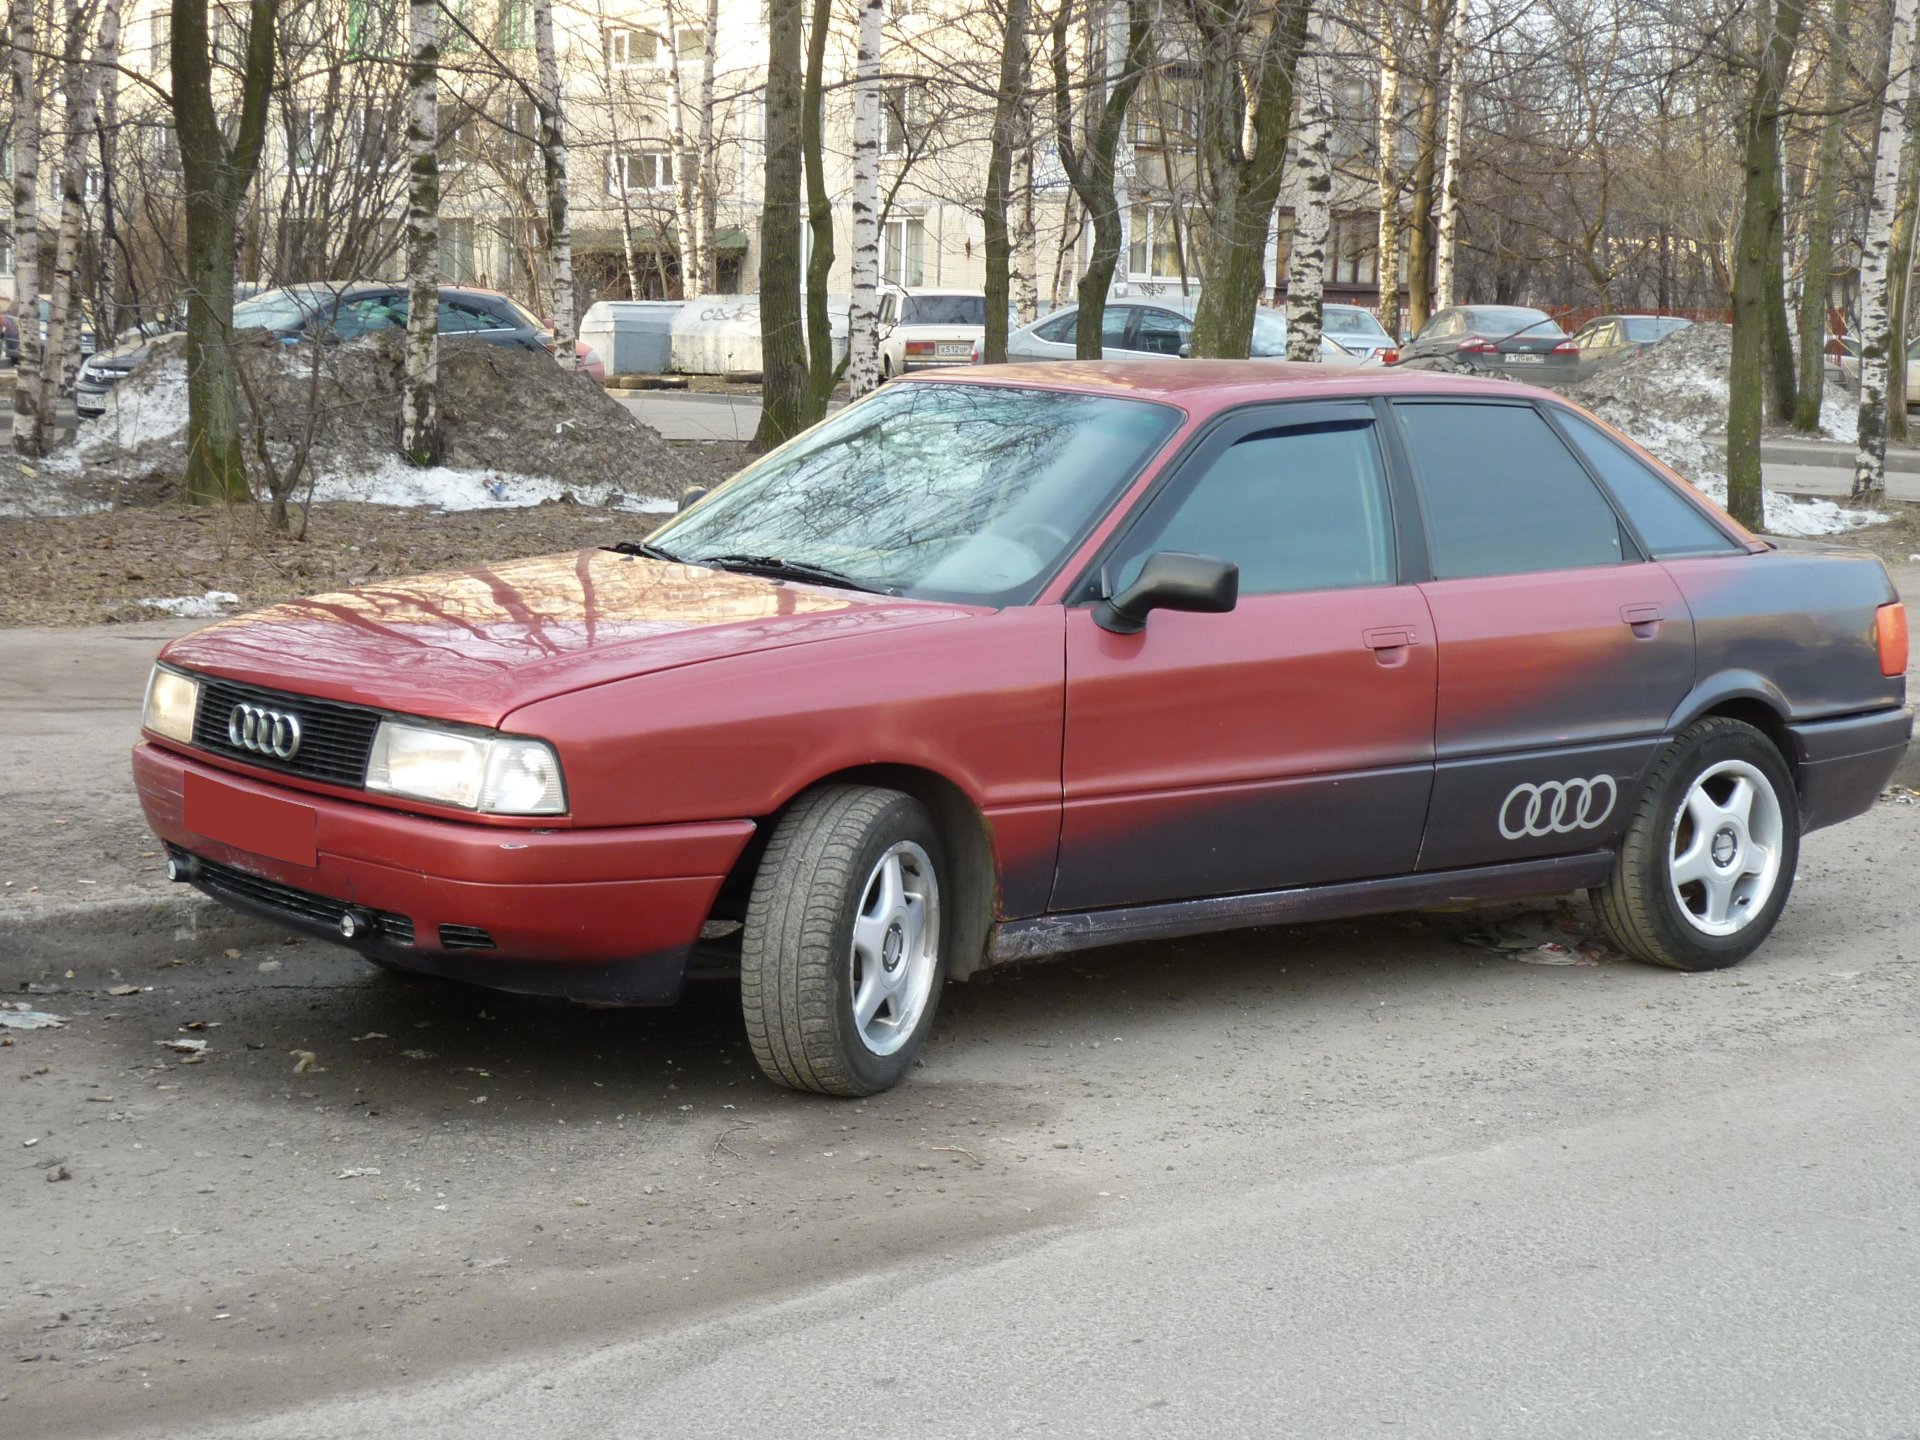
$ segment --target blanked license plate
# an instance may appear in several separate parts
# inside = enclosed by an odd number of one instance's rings
[[[312,807],[244,790],[200,774],[187,773],[184,784],[184,823],[191,832],[236,849],[291,864],[313,867],[317,862],[316,813]]]
[[[936,353],[938,357],[951,357],[964,358],[970,356],[972,347],[970,342],[962,341],[958,342],[937,342]]]
[[[1507,364],[1545,364],[1546,356],[1537,353],[1515,352],[1506,354],[1505,359]]]

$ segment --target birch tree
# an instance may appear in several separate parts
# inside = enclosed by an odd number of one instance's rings
[[[985,263],[985,329],[982,354],[986,363],[1003,363],[1007,356],[1013,241],[1009,225],[1009,201],[1014,155],[1028,80],[1028,33],[1031,0],[1006,0],[999,73],[993,112],[986,188],[983,203]]]
[[[1447,309],[1456,303],[1456,263],[1460,201],[1460,175],[1465,117],[1465,79],[1467,55],[1468,0],[1455,0],[1448,45],[1448,79],[1445,134],[1437,228],[1434,308]]]
[[[77,366],[75,338],[80,328],[75,322],[75,269],[81,236],[87,158],[94,138],[96,96],[100,73],[90,54],[94,12],[93,0],[67,0],[61,89],[65,99],[63,144],[56,179],[59,202],[59,219],[52,272],[48,286],[49,306],[46,341],[38,377],[40,392],[34,412],[43,432],[38,449],[43,453],[50,443],[55,406],[63,389],[70,389]]]
[[[1460,9],[1464,0],[1426,0],[1412,206],[1409,217],[1408,278],[1409,289],[1408,330],[1417,334],[1433,310],[1431,275],[1431,223],[1436,201],[1436,184],[1440,147],[1442,73],[1446,60],[1447,39],[1453,28],[1453,13]]]
[[[108,349],[119,332],[119,240],[115,215],[119,129],[118,102],[122,0],[103,0],[95,58],[98,98],[95,114],[100,164],[100,226],[96,315],[96,344],[101,351]]]
[[[1320,356],[1327,245],[1331,228],[1332,168],[1330,154],[1331,137],[1329,28],[1317,12],[1310,21],[1299,144],[1294,148],[1294,228],[1287,275],[1287,359],[1297,362],[1317,362]]]
[[[1772,307],[1779,303],[1777,271],[1782,207],[1779,124],[1785,86],[1807,0],[1763,0],[1757,8],[1755,48],[1748,60],[1751,78],[1744,118],[1744,186],[1734,259],[1733,324],[1728,380],[1729,390],[1727,444],[1728,511],[1743,524],[1756,531],[1764,526],[1764,497],[1760,458],[1762,399]]]
[[[700,265],[696,278],[696,293],[712,293],[718,287],[716,227],[718,196],[718,178],[715,172],[715,100],[716,54],[719,36],[719,0],[707,0],[701,66],[697,164],[700,242]]]
[[[1052,23],[1050,39],[1058,159],[1093,229],[1092,254],[1077,286],[1078,311],[1076,353],[1079,358],[1100,358],[1106,300],[1120,256],[1123,237],[1122,219],[1116,189],[1116,157],[1128,107],[1151,56],[1152,9],[1146,0],[1091,0],[1085,19],[1091,29],[1108,6],[1125,5],[1125,46],[1123,56],[1106,55],[1087,89],[1083,124],[1077,128],[1073,94],[1074,73],[1067,49],[1072,7],[1063,2]],[[1115,27],[1104,27],[1111,47]]]
[[[1888,87],[1880,108],[1869,211],[1861,253],[1860,312],[1861,347],[1857,447],[1852,493],[1855,499],[1880,498],[1885,488],[1886,404],[1889,361],[1895,347],[1888,305],[1890,234],[1904,156],[1908,110],[1915,102],[1915,29],[1920,20],[1920,0],[1894,0],[1889,42]]]
[[[871,391],[879,382],[877,318],[880,262],[879,165],[882,120],[880,75],[885,0],[861,0],[857,26],[853,107],[851,223],[851,279],[847,373],[850,393],[856,398]],[[991,290],[991,230],[989,226],[988,286]]]
[[[173,0],[171,18],[172,111],[184,184],[187,273],[186,359],[189,409],[185,490],[192,503],[214,503],[250,497],[241,441],[235,362],[230,342],[240,206],[256,175],[264,142],[275,69],[274,27],[280,0],[250,0],[237,94],[223,84],[221,110],[239,101],[230,141],[215,106],[206,0]]]
[[[1026,326],[1038,318],[1037,254],[1037,229],[1035,209],[1035,150],[1031,112],[1023,107],[1020,117],[1024,140],[1018,154],[1014,190],[1017,197],[1017,219],[1014,225],[1010,274],[1010,293],[1018,324]]]
[[[1257,304],[1265,285],[1265,243],[1275,215],[1294,106],[1294,81],[1309,14],[1309,0],[1286,0],[1243,13],[1238,0],[1190,0],[1189,14],[1200,39],[1203,84],[1198,146],[1203,170],[1211,179],[1212,193],[1197,224],[1206,280],[1196,310],[1191,347],[1193,355],[1244,359],[1249,352]]]
[[[38,159],[41,113],[36,62],[36,0],[11,0],[10,24],[13,137],[12,235],[14,259],[14,295],[12,311],[17,326],[18,350],[13,403],[13,442],[16,450],[29,456],[45,454],[50,418],[39,407],[41,346],[38,310]]]
[[[667,127],[673,170],[671,190],[680,261],[680,292],[683,299],[696,292],[702,270],[701,239],[698,229],[698,204],[695,193],[697,164],[689,164],[691,148],[687,136],[686,116],[690,107],[685,93],[678,39],[681,28],[677,8],[670,2],[666,8],[665,42],[668,71]]]
[[[1378,210],[1376,267],[1378,286],[1378,317],[1383,327],[1397,340],[1400,332],[1400,267],[1399,262],[1401,173],[1399,167],[1399,145],[1401,0],[1382,0],[1377,11],[1379,58],[1379,78],[1376,100],[1376,182]]]
[[[405,459],[421,467],[437,462],[440,450],[437,408],[438,261],[440,182],[438,159],[438,0],[410,0],[410,111],[407,134],[410,174],[406,223],[409,298],[403,381],[400,448]]]
[[[539,80],[538,91],[539,140],[546,194],[548,250],[556,359],[564,371],[574,371],[576,363],[572,252],[568,194],[568,159],[562,91],[560,82],[552,16],[552,0],[533,0],[533,16]]]
[[[768,0],[769,54],[765,95],[764,156],[759,271],[762,366],[762,412],[754,443],[757,448],[772,448],[807,427],[809,382],[800,301],[800,192],[803,163],[800,129],[804,0]]]

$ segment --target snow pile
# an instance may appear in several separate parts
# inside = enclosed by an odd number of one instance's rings
[[[240,392],[243,444],[250,471],[258,471],[252,404],[264,413],[268,454],[283,468],[307,445],[307,473],[317,498],[462,508],[527,506],[568,494],[585,503],[626,508],[664,506],[703,474],[599,387],[559,369],[546,354],[461,341],[441,347],[439,365],[443,466],[419,472],[399,461],[401,332],[391,330],[344,345],[287,347],[263,335],[241,334],[233,344],[245,380]],[[153,344],[144,363],[112,390],[107,415],[85,427],[75,445],[46,464],[48,469],[94,486],[175,478],[184,472],[187,413],[184,337],[169,336]]]
[[[168,598],[145,598],[138,602],[143,608],[182,618],[207,618],[224,616],[240,604],[238,594],[219,590],[208,590],[203,595]]]
[[[1703,321],[1615,361],[1567,388],[1567,397],[1615,425],[1677,471],[1716,503],[1726,503],[1724,440],[1728,400],[1731,326]],[[1829,536],[1888,520],[1879,512],[1847,509],[1829,500],[1794,498],[1769,491],[1765,494],[1766,531],[1787,536]],[[1844,438],[1853,411],[1845,392],[1834,390],[1823,400],[1822,423],[1829,433]]]

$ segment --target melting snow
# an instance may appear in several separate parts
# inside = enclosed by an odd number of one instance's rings
[[[139,603],[142,607],[182,618],[209,618],[223,616],[240,603],[239,595],[230,592],[210,590],[199,596],[142,599]]]

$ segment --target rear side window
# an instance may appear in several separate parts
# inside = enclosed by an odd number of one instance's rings
[[[1042,325],[1035,332],[1040,338],[1051,343],[1071,344],[1076,342],[1078,312],[1077,310]]]
[[[1737,552],[1743,549],[1673,487],[1597,427],[1572,413],[1556,411],[1556,417],[1578,450],[1612,492],[1654,558],[1675,558]]]
[[[1630,555],[1614,510],[1539,412],[1519,405],[1403,402],[1396,406],[1422,488],[1433,571],[1439,580],[1619,564]]]
[[[1383,472],[1370,424],[1306,426],[1257,434],[1236,442],[1212,460],[1185,493],[1163,500],[1126,539],[1127,558],[1116,568],[1117,589],[1133,580],[1150,552],[1171,550],[1231,560],[1240,567],[1240,593],[1246,596],[1388,584],[1395,579],[1392,520]]]

